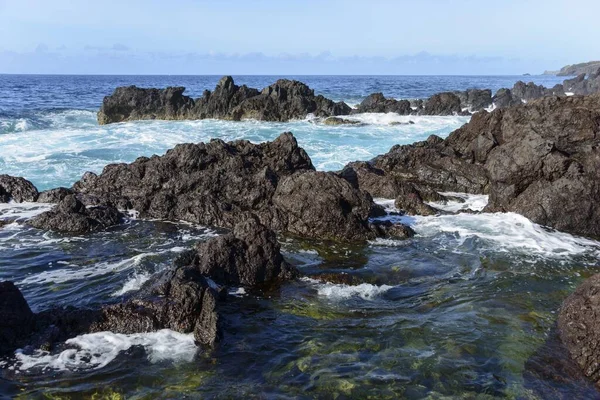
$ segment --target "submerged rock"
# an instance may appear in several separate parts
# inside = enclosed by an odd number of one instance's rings
[[[274,232],[262,225],[256,217],[251,216],[236,226],[232,232],[201,244],[178,259],[171,268],[154,276],[132,297],[121,303],[109,305],[95,310],[69,308],[52,308],[37,314],[32,313],[19,290],[10,282],[0,282],[0,354],[5,354],[27,344],[35,348],[42,346],[49,350],[57,343],[84,333],[107,331],[128,334],[168,329],[184,333],[193,333],[197,344],[212,345],[222,337],[218,308],[218,303],[226,293],[215,282],[225,285],[241,285],[251,288],[261,288],[298,277],[298,271],[284,260]]]
[[[28,223],[35,228],[62,232],[77,233],[86,233],[101,230],[121,223],[123,216],[116,208],[110,205],[87,207],[73,195],[67,195],[54,208],[39,215],[29,220]]]
[[[224,76],[217,84],[213,92],[206,90],[202,97],[195,100],[183,94],[184,87],[171,87],[164,89],[144,89],[133,86],[117,88],[112,95],[104,98],[103,104],[98,114],[98,120],[100,124],[137,120],[154,119],[173,120],[214,118],[230,120],[255,119],[269,121],[285,121],[305,118],[309,113],[321,117],[350,114],[351,108],[343,102],[336,103],[320,95],[315,96],[314,91],[302,82],[282,79],[260,91],[243,85],[238,87],[230,76]]]
[[[5,175],[0,175],[0,203],[6,203],[12,200],[18,203],[27,202],[34,202],[38,197],[39,193],[33,184],[29,181],[21,177],[15,177],[4,174]]]
[[[579,286],[562,304],[558,319],[558,331],[560,339],[568,351],[571,357],[579,367],[585,376],[596,384],[600,389],[600,348],[598,344],[600,340],[600,274],[596,274]]]
[[[362,122],[357,120],[346,119],[337,117],[329,117],[323,121],[323,124],[332,126],[343,125],[362,125]]]

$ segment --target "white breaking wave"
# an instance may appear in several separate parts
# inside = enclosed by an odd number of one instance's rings
[[[18,222],[23,222],[40,214],[51,209],[55,204],[40,203],[28,202],[18,203],[12,202],[6,203],[0,203],[0,220],[14,220]]]
[[[428,204],[435,208],[449,212],[456,212],[468,209],[475,211],[482,211],[488,203],[489,197],[488,195],[477,195],[455,192],[440,192],[441,195],[445,196],[456,197],[464,200],[463,202],[459,201],[450,200],[445,203],[441,202],[428,202]]]
[[[126,259],[115,262],[102,262],[88,266],[70,265],[70,268],[52,270],[47,270],[35,275],[30,276],[22,280],[20,284],[37,284],[60,283],[76,280],[80,280],[103,275],[120,272],[139,265],[142,260],[147,257],[159,254],[160,253],[143,253]]]
[[[156,332],[133,334],[118,334],[110,332],[103,332],[81,335],[66,341],[65,345],[70,347],[58,354],[51,354],[45,351],[37,350],[31,355],[24,354],[21,350],[15,353],[15,364],[8,368],[18,371],[26,371],[32,369],[73,371],[80,370],[99,369],[105,367],[117,357],[121,352],[129,350],[132,346],[143,346],[151,363],[158,362],[165,360],[189,362],[193,360],[197,350],[192,334],[184,334],[165,329]]]
[[[122,288],[114,292],[111,296],[116,297],[121,296],[129,292],[139,290],[143,285],[146,282],[150,279],[153,274],[146,272],[136,272],[126,281]]]
[[[311,284],[317,291],[318,295],[335,300],[342,300],[354,297],[359,297],[365,300],[372,300],[378,297],[394,287],[386,285],[377,286],[372,284],[364,283],[357,285],[352,285],[328,283],[323,282],[310,278],[304,277],[302,280]]]
[[[299,143],[308,153],[318,170],[338,170],[350,161],[365,160],[386,152],[395,144],[407,144],[426,139],[431,133],[443,137],[468,121],[468,117],[402,116],[395,114],[360,114],[347,117],[364,121],[367,125],[359,127],[329,126],[304,120],[281,123],[249,120],[240,122],[211,120],[189,121],[139,121],[98,126],[87,112],[72,110],[73,115],[63,112],[52,118],[75,119],[58,129],[53,125],[48,128],[0,135],[0,146],[3,150],[0,159],[4,173],[27,177],[41,190],[59,186],[70,186],[87,171],[99,173],[106,164],[120,162],[131,162],[140,156],[160,154],[180,143],[190,143],[206,142],[213,138],[219,138],[226,141],[244,139],[257,143],[272,140],[285,131],[293,131]],[[405,123],[412,120],[415,124],[389,125],[396,122]]]
[[[454,239],[444,238],[447,246],[452,240],[455,246],[461,246],[467,239],[477,237],[489,243],[492,250],[504,252],[518,252],[528,256],[557,259],[577,255],[595,255],[600,254],[600,242],[549,229],[534,223],[525,217],[515,213],[481,213],[477,214],[461,213],[456,215],[383,217],[410,225],[416,232],[418,237],[434,237],[442,233],[450,233],[454,235]],[[447,204],[438,204],[434,206],[450,211],[466,207],[476,210],[481,210],[487,203],[486,196],[471,195],[460,193],[447,192],[443,194],[461,197],[465,199],[465,203],[451,202]],[[406,246],[406,240],[377,239],[370,243],[374,245],[385,246]],[[377,203],[382,205],[389,211],[397,211],[393,205],[393,200],[385,199],[374,199]]]

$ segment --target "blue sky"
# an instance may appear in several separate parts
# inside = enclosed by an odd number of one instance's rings
[[[0,73],[187,74],[506,74],[537,73],[571,63],[600,58],[600,26],[597,22],[600,6],[599,1],[533,0],[474,1],[468,0],[398,0],[297,1],[293,0],[216,0],[212,1],[170,0],[104,0],[100,2],[70,0],[0,0]]]

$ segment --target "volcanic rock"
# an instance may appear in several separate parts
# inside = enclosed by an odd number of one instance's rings
[[[34,185],[29,181],[20,177],[15,177],[4,174],[5,175],[0,175],[0,203],[6,203],[12,200],[18,203],[27,202],[35,202],[38,196],[38,192]]]
[[[413,111],[409,100],[398,100],[390,98],[385,98],[382,93],[373,93],[365,98],[358,106],[354,113],[387,113],[391,112],[403,115],[410,115]]]
[[[284,260],[275,233],[260,223],[256,217],[251,216],[244,221],[237,224],[231,233],[216,238],[199,244],[196,248],[196,255],[190,265],[204,275],[209,276],[216,282],[223,285],[252,286],[267,285],[297,277],[299,272]]]
[[[42,203],[58,203],[66,197],[70,195],[74,194],[74,191],[68,188],[61,187],[53,189],[47,190],[39,193],[37,200],[37,202]]]
[[[561,341],[567,349],[571,357],[579,367],[585,376],[595,383],[600,388],[600,349],[598,345],[600,338],[600,274],[596,274],[585,281],[562,303],[558,319],[558,331]]]
[[[86,208],[86,206],[77,199],[75,195],[67,195],[54,208],[39,215],[29,220],[28,223],[35,228],[62,232],[79,233],[85,233],[97,231],[112,226],[119,224],[123,219],[123,215],[114,207],[109,205]]]
[[[269,121],[285,121],[305,118],[309,113],[321,117],[350,114],[351,108],[343,102],[336,103],[320,95],[315,96],[314,91],[302,82],[282,79],[260,91],[244,85],[238,87],[230,76],[224,76],[217,84],[214,91],[205,91],[202,97],[195,100],[183,94],[184,87],[171,87],[164,89],[144,89],[133,86],[117,88],[112,95],[104,98],[103,104],[98,114],[98,123],[103,124],[126,121],[151,119],[174,120],[212,118],[230,120],[255,119]]]
[[[425,103],[422,115],[452,115],[460,113],[462,112],[461,102],[460,98],[456,94],[449,92],[444,92],[433,95],[429,98]]]

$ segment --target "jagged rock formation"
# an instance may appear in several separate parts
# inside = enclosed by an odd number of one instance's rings
[[[37,200],[39,193],[33,184],[29,181],[20,177],[13,177],[5,174],[0,176],[0,203],[6,203],[12,200],[18,203],[25,202],[33,202]]]
[[[450,134],[446,140],[433,136],[426,141],[404,146],[394,146],[389,153],[375,158],[370,165],[381,172],[375,172],[376,178],[360,187],[364,189],[385,191],[385,197],[393,198],[402,193],[398,181],[412,183],[418,189],[426,188],[439,191],[458,191],[474,193],[488,193],[490,197],[486,212],[512,211],[523,215],[537,223],[575,234],[600,237],[600,207],[595,199],[600,198],[600,179],[597,172],[600,167],[600,93],[585,97],[546,97],[513,107],[475,114],[469,123]]]
[[[600,67],[597,70],[588,74],[586,80],[586,74],[581,74],[574,78],[570,79],[564,81],[563,85],[565,92],[569,92],[574,94],[585,95],[596,93],[600,91]]]
[[[402,115],[409,115],[414,113],[409,100],[397,100],[389,98],[385,98],[382,93],[373,93],[364,99],[352,113],[386,113],[393,112]]]
[[[342,102],[336,103],[320,95],[315,96],[314,91],[302,82],[282,79],[260,91],[243,85],[238,87],[229,75],[219,81],[214,91],[205,91],[202,97],[195,100],[183,94],[185,87],[171,87],[164,89],[144,89],[133,86],[117,88],[112,95],[104,98],[103,104],[98,114],[98,123],[103,124],[127,121],[152,119],[175,120],[216,118],[230,120],[254,119],[269,121],[284,121],[303,118],[310,114],[320,117],[326,117],[338,115],[348,115],[351,108]]]
[[[29,220],[28,223],[35,228],[62,232],[77,233],[87,233],[101,230],[121,223],[123,216],[116,208],[110,205],[103,205],[91,207],[87,207],[76,198],[76,196],[71,194],[63,198],[54,208],[39,215]]]
[[[209,241],[198,244],[190,266],[201,274],[209,276],[216,282],[223,285],[233,285],[254,286],[292,279],[298,276],[298,271],[284,260],[275,233],[264,226],[255,217],[251,217],[236,225],[231,233],[221,236]]]
[[[369,212],[374,205],[372,199],[333,174],[315,172],[309,157],[299,146],[291,133],[284,133],[274,141],[255,145],[247,141],[224,142],[216,139],[208,143],[178,145],[163,156],[143,157],[130,164],[115,164],[107,166],[101,175],[88,173],[72,187],[85,204],[114,204],[123,209],[136,209],[141,217],[187,221],[207,225],[231,228],[240,220],[254,213],[263,224],[275,230],[310,237],[350,241],[372,239],[377,233],[368,229]]]

